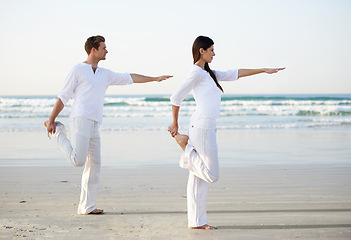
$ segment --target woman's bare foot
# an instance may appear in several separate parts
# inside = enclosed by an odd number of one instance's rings
[[[174,136],[175,139],[180,146],[183,150],[184,151],[188,142],[189,137],[187,135],[183,135],[178,133],[178,134]]]
[[[197,227],[189,227],[189,229],[197,229],[212,230],[216,230],[217,228],[213,226],[211,226],[207,224],[205,224],[205,225]]]

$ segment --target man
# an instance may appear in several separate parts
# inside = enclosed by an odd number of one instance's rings
[[[163,81],[173,76],[166,75],[155,77],[149,77],[137,74],[121,73],[117,73],[104,68],[99,68],[98,64],[100,60],[105,60],[107,52],[104,36],[93,36],[88,38],[85,44],[85,49],[88,55],[87,60],[74,66],[66,78],[63,89],[60,93],[52,111],[50,118],[44,124],[47,129],[48,133],[53,135],[66,157],[73,166],[79,167],[85,165],[82,177],[80,202],[78,209],[78,214],[101,214],[104,210],[96,209],[96,203],[101,163],[99,127],[102,121],[103,113],[104,96],[107,89],[110,85],[125,85],[135,83],[144,83],[154,81]],[[70,140],[67,138],[64,125],[59,122],[54,122],[58,115],[72,96],[74,100],[70,116],[71,126],[71,136]]]

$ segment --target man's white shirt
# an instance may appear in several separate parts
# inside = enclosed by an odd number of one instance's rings
[[[65,106],[67,104],[71,97],[73,97],[73,104],[70,116],[70,118],[79,117],[85,117],[88,119],[102,123],[103,111],[104,99],[107,88],[111,85],[126,85],[134,83],[130,73],[119,73],[103,68],[98,67],[94,73],[91,64],[80,63],[72,67],[72,68],[65,80],[63,88],[58,96]]]

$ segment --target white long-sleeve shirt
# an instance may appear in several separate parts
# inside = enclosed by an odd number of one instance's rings
[[[65,106],[72,96],[74,100],[70,116],[71,118],[78,117],[85,117],[91,120],[101,123],[103,116],[103,109],[105,93],[107,89],[110,85],[125,85],[134,83],[130,73],[117,73],[107,69],[98,67],[94,73],[91,64],[79,63],[73,67],[66,78],[63,88],[58,96]]]
[[[220,118],[220,111],[221,91],[216,84],[208,72],[204,70],[200,67],[196,65],[194,65],[191,72],[181,85],[172,95],[170,99],[172,105],[180,106],[182,102],[191,91],[193,91],[193,95],[196,102],[196,110],[192,116],[196,116],[196,119],[207,118]],[[220,71],[213,71],[218,81],[231,81],[238,80],[238,69],[230,70],[224,72]]]

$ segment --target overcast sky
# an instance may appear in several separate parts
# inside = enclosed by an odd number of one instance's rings
[[[191,52],[192,43],[198,35],[210,36],[214,41],[216,55],[211,65],[211,69],[222,70],[241,68],[286,67],[286,70],[274,75],[259,75],[241,79],[236,82],[222,83],[225,93],[230,94],[266,94],[351,93],[351,1],[347,0],[226,0],[208,1],[174,0],[168,1],[156,0],[141,1],[132,0],[114,1],[66,0],[62,1],[6,0],[0,0],[0,44],[2,48],[0,56],[1,75],[0,80],[0,95],[57,95],[70,68],[75,64],[85,61],[87,56],[84,50],[84,43],[89,36],[101,34],[106,38],[108,52],[106,61],[101,61],[98,65],[119,72],[128,72],[154,76],[164,74],[171,74],[175,77],[162,83],[136,84],[129,86],[111,86],[106,94],[171,94],[181,83],[189,72],[193,63]]]

